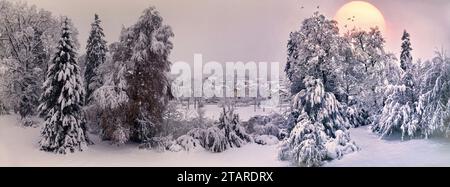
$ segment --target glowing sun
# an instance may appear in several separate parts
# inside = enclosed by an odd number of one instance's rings
[[[383,15],[380,10],[379,10],[373,5],[367,2],[359,1],[353,1],[346,4],[339,9],[336,14],[334,19],[339,23],[339,27],[342,34],[354,28],[359,29],[368,30],[374,27],[378,27],[383,34],[387,33],[386,32],[386,23]]]

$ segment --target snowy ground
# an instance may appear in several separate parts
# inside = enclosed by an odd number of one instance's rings
[[[38,147],[40,128],[25,128],[18,125],[17,116],[11,115],[7,116],[0,116],[0,166],[170,166],[185,166],[189,167],[204,166],[231,167],[237,166],[248,167],[280,167],[289,166],[288,162],[277,161],[277,146],[262,146],[254,144],[250,144],[238,149],[230,149],[223,153],[211,153],[206,151],[173,153],[167,152],[162,153],[146,150],[139,150],[136,145],[127,145],[119,147],[111,145],[107,142],[103,142],[93,137],[96,144],[90,147],[84,152],[65,155],[57,155],[40,151]],[[416,140],[403,142],[395,140],[381,140],[367,129],[367,127],[350,130],[352,138],[363,149],[359,152],[347,155],[341,160],[333,161],[325,165],[329,167],[354,166],[450,166],[450,143],[449,139],[435,140]],[[246,120],[255,115],[262,114],[268,114],[272,110],[260,111],[254,111],[252,106],[236,109],[241,116],[241,120]],[[213,106],[205,106],[206,116],[217,120],[220,109]]]
[[[347,155],[342,159],[325,165],[329,167],[395,167],[399,166],[404,167],[410,167],[415,166],[420,167],[425,166],[450,167],[450,139],[414,140],[402,142],[398,140],[381,140],[366,127],[361,128],[351,130],[351,136],[362,149],[360,152],[354,153]]]
[[[28,128],[20,127],[17,122],[17,116],[0,116],[0,166],[133,166],[166,166],[170,167],[175,166],[196,167],[205,166],[228,167],[240,166],[243,167],[267,167],[288,166],[288,163],[277,160],[277,146],[262,146],[254,144],[250,144],[240,149],[231,149],[221,153],[211,153],[206,151],[190,152],[177,152],[179,153],[167,152],[162,153],[146,150],[139,150],[136,145],[127,145],[119,147],[94,139],[96,144],[90,147],[84,152],[79,152],[74,154],[60,155],[39,151],[38,145],[40,128]]]

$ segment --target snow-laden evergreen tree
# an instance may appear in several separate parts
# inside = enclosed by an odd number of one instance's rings
[[[405,30],[401,39],[402,39],[402,44],[401,48],[402,48],[400,59],[400,65],[404,72],[411,68],[410,66],[412,62],[412,58],[411,51],[412,51],[410,39],[410,34]]]
[[[338,94],[340,89],[336,79],[336,69],[339,69],[338,65],[340,57],[340,47],[341,39],[339,35],[339,31],[336,21],[327,19],[325,16],[315,12],[313,16],[304,20],[300,29],[300,30],[291,34],[288,44],[288,61],[285,70],[287,76],[291,82],[293,88],[291,88],[292,94],[296,94],[296,93],[306,87],[303,84],[303,79],[307,76],[313,76],[322,79],[326,90]]]
[[[350,43],[351,52],[347,55],[345,55],[348,66],[344,72],[345,77],[343,78],[345,81],[344,88],[348,94],[352,103],[352,106],[355,106],[357,111],[362,111],[369,116],[371,121],[376,120],[376,116],[380,114],[383,108],[384,102],[386,100],[384,92],[386,90],[386,86],[399,84],[401,75],[400,67],[396,64],[394,55],[386,52],[384,48],[385,40],[378,28],[373,28],[369,31],[359,30],[353,30],[349,32],[344,36],[346,41]]]
[[[248,134],[246,132],[244,127],[240,125],[239,115],[234,113],[234,110],[230,108],[228,110],[224,107],[218,122],[218,127],[219,129],[223,129],[228,142],[230,147],[241,147],[245,144],[249,142],[253,142],[253,138]]]
[[[402,50],[400,58],[401,66],[403,70],[401,82],[399,84],[386,87],[385,95],[387,95],[387,97],[382,113],[372,126],[372,130],[378,133],[382,136],[387,136],[393,133],[401,132],[403,140],[406,137],[413,137],[417,135],[417,131],[421,128],[419,127],[420,119],[416,108],[418,103],[418,90],[420,89],[417,85],[417,81],[415,76],[416,67],[412,63],[412,57],[410,53],[412,49],[409,39],[409,34],[405,31],[402,38],[403,41],[402,46]]]
[[[85,119],[81,108],[83,104],[85,94],[84,89],[76,59],[76,54],[67,17],[63,25],[62,34],[57,51],[49,67],[46,80],[43,86],[44,91],[41,100],[40,110],[45,113],[45,120],[44,127],[41,134],[42,138],[40,141],[41,150],[64,154],[68,152],[82,151],[89,141],[84,127]]]
[[[126,77],[127,83],[127,94],[129,99],[127,112],[129,123],[133,128],[132,135],[132,140],[139,142],[147,142],[155,135],[160,132],[163,119],[163,115],[170,97],[170,85],[168,75],[171,63],[168,58],[173,46],[170,40],[174,35],[170,27],[163,23],[163,19],[154,7],[150,7],[144,11],[137,23],[128,29],[126,35],[127,39],[125,45],[130,44],[132,52],[129,61],[130,67],[129,72]]]
[[[95,21],[91,25],[91,30],[90,35],[87,42],[86,51],[86,62],[85,66],[86,66],[84,75],[86,91],[86,99],[89,104],[92,93],[102,85],[103,85],[102,81],[102,77],[98,71],[98,67],[106,61],[106,54],[108,49],[107,48],[105,38],[104,40],[105,35],[101,26],[101,21],[96,13],[93,20]]]
[[[413,94],[414,90],[410,86],[406,84],[401,85],[394,85],[387,89],[390,93],[385,103],[386,103],[381,114],[376,122],[371,128],[374,131],[378,133],[383,137],[388,136],[394,133],[402,133],[402,140],[406,137],[412,137],[416,136],[419,129],[419,116],[416,109],[417,103],[417,98]]]
[[[102,139],[111,141],[117,144],[124,144],[130,139],[131,133],[130,134],[131,128],[126,123],[125,115],[123,107],[127,105],[128,99],[126,92],[127,84],[125,76],[127,71],[126,65],[119,62],[106,62],[99,67],[99,72],[104,76],[103,80],[104,84],[102,86],[95,90],[92,96],[92,103],[96,106],[93,110],[95,109],[93,118],[99,117],[99,123],[101,130],[101,135]]]
[[[279,158],[285,160],[289,160],[295,164],[308,167],[321,165],[323,160],[340,158],[341,156],[358,150],[358,148],[350,138],[342,138],[342,134],[349,137],[348,131],[349,123],[342,110],[342,106],[339,101],[335,98],[334,94],[326,91],[321,79],[316,79],[311,76],[307,76],[304,80],[305,89],[304,89],[294,96],[294,103],[292,108],[295,113],[299,114],[296,120],[296,124],[287,139],[283,142]],[[334,146],[327,146],[334,142]],[[337,134],[341,135],[338,138]]]
[[[290,87],[290,93],[298,93],[301,89],[301,81],[295,81],[296,79],[294,76],[294,72],[292,68],[293,64],[297,62],[300,55],[299,51],[299,47],[300,41],[299,42],[300,37],[300,33],[298,32],[291,32],[290,37],[288,41],[287,48],[288,57],[287,58],[287,62],[284,70],[288,79],[292,83]]]
[[[445,134],[448,136],[450,133],[449,123],[450,115],[450,105],[449,101],[450,95],[450,59],[442,51],[430,62],[426,62],[428,67],[424,73],[423,80],[422,91],[421,89],[422,94],[419,98],[417,109],[420,116],[420,123],[418,131],[418,135],[422,136],[424,139],[434,135]]]
[[[294,164],[299,166],[308,167],[317,167],[322,165],[326,157],[327,152],[325,148],[326,136],[323,131],[324,127],[321,123],[315,123],[311,122],[309,117],[306,113],[302,113],[297,120],[298,122],[287,139],[283,142],[279,157],[282,160],[286,160],[290,161]]]

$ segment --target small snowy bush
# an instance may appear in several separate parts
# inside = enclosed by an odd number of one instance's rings
[[[180,145],[183,150],[188,151],[193,151],[199,149],[201,146],[201,144],[199,140],[192,137],[193,136],[186,135],[184,135],[177,138],[177,144]]]
[[[226,137],[230,147],[241,147],[245,144],[249,142],[253,142],[253,138],[248,134],[246,132],[244,128],[240,125],[239,116],[240,115],[235,114],[233,109],[229,109],[228,112],[224,107],[220,118],[218,123],[218,127],[219,129],[224,130],[225,134]]]
[[[249,142],[253,142],[253,138],[248,134],[246,133],[245,128],[240,125],[239,117],[236,113],[235,115],[233,110],[228,110],[228,111],[224,108],[223,112],[220,117],[219,120],[215,126],[207,128],[196,128],[189,131],[186,136],[182,136],[178,139],[178,143],[186,150],[191,150],[199,145],[209,151],[214,152],[222,152],[229,148],[240,147]]]
[[[282,144],[281,149],[279,156],[280,160],[286,160],[290,161],[295,165],[306,167],[316,167],[321,166],[326,157],[326,150],[324,146],[324,142],[326,141],[326,136],[323,131],[323,126],[318,123],[312,123],[304,113],[300,118],[299,123],[295,126],[290,135]]]
[[[8,110],[4,103],[0,100],[0,115],[4,115],[8,114]]]
[[[254,139],[255,143],[262,145],[275,145],[279,143],[279,141],[277,137],[272,135],[257,135]]]
[[[251,118],[246,122],[241,123],[246,129],[247,132],[252,134],[259,135],[271,135],[279,137],[281,139],[279,136],[281,129],[286,128],[286,119],[281,115],[277,113],[274,113],[267,116],[255,116]]]
[[[206,138],[207,130],[205,129],[200,128],[196,128],[191,130],[186,134],[196,140],[198,140],[201,146],[204,147],[205,147],[206,143]]]
[[[368,112],[363,109],[361,108],[363,107],[348,106],[347,108],[346,106],[346,111],[345,113],[351,127],[354,128],[367,125],[370,124],[370,121]]]
[[[350,140],[350,137],[348,132],[344,132],[344,131],[339,130],[334,134],[336,134],[336,138],[332,139],[334,138],[329,139],[325,145],[327,152],[327,159],[340,159],[345,155],[354,152],[358,151],[359,149],[354,142]]]
[[[230,143],[225,135],[225,131],[224,129],[220,129],[217,127],[211,127],[206,130],[205,139],[205,141],[204,148],[212,152],[222,152],[229,148]]]
[[[129,140],[130,136],[130,134],[129,129],[125,128],[121,125],[117,125],[114,131],[113,131],[111,139],[113,140],[113,142],[119,145],[124,144]]]

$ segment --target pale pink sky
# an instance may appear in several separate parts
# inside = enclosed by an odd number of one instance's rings
[[[80,34],[78,39],[84,48],[94,13],[98,13],[103,21],[103,25],[108,42],[117,41],[122,25],[128,26],[136,22],[143,9],[152,5],[156,6],[164,18],[166,23],[172,26],[175,34],[174,42],[175,46],[171,56],[172,61],[182,61],[193,62],[193,53],[202,53],[205,61],[213,60],[218,62],[239,61],[276,61],[284,63],[286,58],[286,43],[289,33],[299,27],[302,20],[313,13],[320,6],[319,11],[332,18],[337,10],[349,0],[208,0],[25,0],[30,3],[51,11],[56,15],[67,15],[73,20],[78,29]],[[405,27],[411,33],[415,57],[422,57],[429,58],[436,48],[445,47],[450,48],[450,1],[444,0],[368,0],[383,12],[388,24],[389,33],[387,37],[389,50],[397,54],[399,53],[401,33]]]

